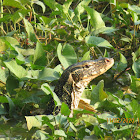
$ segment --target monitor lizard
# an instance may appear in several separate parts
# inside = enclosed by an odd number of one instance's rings
[[[99,58],[101,59],[92,60],[88,60],[77,63],[70,66],[66,69],[65,69],[58,82],[58,83],[55,88],[54,91],[62,102],[64,102],[68,105],[71,110],[71,114],[70,115],[72,118],[73,114],[73,110],[78,108],[78,105],[83,92],[88,83],[95,78],[104,73],[113,66],[114,62],[114,59],[112,58]]]

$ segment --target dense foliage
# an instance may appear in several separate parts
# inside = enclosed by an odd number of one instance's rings
[[[63,139],[117,139],[130,139],[135,140],[140,139],[140,51],[140,30],[140,11],[139,4],[131,1],[130,3],[110,0],[111,1],[95,0],[46,0],[42,1],[36,0],[28,1],[30,0],[1,0],[0,37],[0,138],[6,137],[13,139]],[[83,93],[82,97],[90,100],[90,104],[99,112],[95,113],[85,110],[75,110],[73,118],[69,118],[70,111],[67,105],[61,102],[53,90],[64,69],[73,64],[80,61],[99,58],[100,57],[113,57],[115,61],[114,65],[108,72],[92,81]],[[52,95],[55,102],[55,106],[61,105],[61,111],[58,115],[52,114],[46,115],[46,107]]]

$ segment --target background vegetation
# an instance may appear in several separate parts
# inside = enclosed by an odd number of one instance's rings
[[[0,137],[10,139],[51,139],[82,139],[86,140],[89,139],[130,139],[135,140],[140,139],[140,51],[140,24],[140,10],[138,1],[94,0],[35,0],[1,0],[0,24],[0,113]],[[84,110],[75,110],[73,118],[68,118],[70,111],[67,105],[62,102],[61,111],[58,115],[51,114],[47,109],[47,105],[52,95],[56,106],[60,105],[61,103],[53,91],[56,83],[65,68],[72,64],[81,61],[102,57],[113,57],[115,60],[115,64],[108,72],[92,81],[85,90],[82,96],[90,100],[92,106],[98,110],[98,114]]]

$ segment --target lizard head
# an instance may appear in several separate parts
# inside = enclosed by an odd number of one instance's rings
[[[87,84],[93,79],[100,75],[104,73],[113,66],[114,62],[114,59],[112,58],[99,58],[101,59],[91,60],[84,61],[77,63],[77,65],[71,68],[71,71],[73,79],[76,82],[83,81],[87,81]]]

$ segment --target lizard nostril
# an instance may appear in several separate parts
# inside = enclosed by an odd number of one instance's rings
[[[110,60],[109,59],[105,59],[106,62],[110,62]]]

